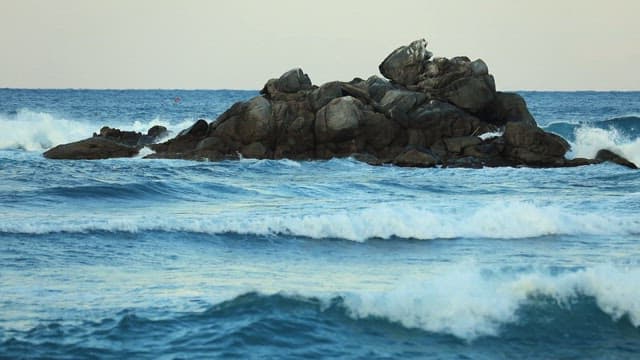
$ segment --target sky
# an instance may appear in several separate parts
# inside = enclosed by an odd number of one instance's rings
[[[23,88],[81,88],[260,89],[269,78],[277,77],[291,68],[302,67],[315,84],[378,74],[378,64],[395,48],[420,38],[428,39],[430,50],[437,56],[451,57],[461,55],[485,60],[496,79],[498,90],[640,90],[640,0],[450,0],[407,0],[381,1],[347,0],[236,0],[230,1],[196,0],[0,0],[0,87]]]

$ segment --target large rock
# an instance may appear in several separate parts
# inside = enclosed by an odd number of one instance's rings
[[[505,131],[503,136],[507,147],[506,150],[509,157],[526,165],[545,166],[556,166],[565,162],[564,156],[570,147],[566,140],[559,136],[551,133],[547,133],[538,127],[522,122],[508,122],[505,128]]]
[[[91,160],[126,157],[131,157],[138,154],[140,147],[125,145],[99,136],[67,144],[57,146],[47,151],[43,155],[47,158],[52,159]]]
[[[362,111],[363,105],[360,101],[350,96],[335,99],[317,112],[315,126],[316,139],[318,143],[337,142],[341,142],[355,138],[363,115]]]
[[[312,85],[311,81],[308,75],[304,73],[302,69],[298,68],[295,68],[283,74],[277,81],[276,85],[279,91],[287,93],[294,93],[303,90],[307,90],[311,89]]]
[[[419,76],[424,70],[425,63],[432,55],[427,49],[427,43],[425,39],[420,39],[413,42],[407,46],[400,47],[394,51],[380,64],[379,69],[382,75],[395,82],[402,85],[411,85],[416,84],[419,80]]]
[[[417,140],[409,143],[413,145],[430,147],[439,140],[446,138],[469,136],[475,136],[493,130],[490,125],[481,121],[477,118],[450,104],[435,100],[424,104],[417,108],[409,114],[409,129],[415,129]]]
[[[469,112],[476,113],[482,110],[494,100],[495,96],[495,83],[492,76],[487,75],[475,76],[462,78],[451,83],[443,92],[443,96],[450,102],[460,108]]]
[[[498,126],[503,126],[509,122],[522,122],[532,126],[536,126],[536,122],[527,107],[525,100],[519,95],[515,93],[502,92],[498,92],[491,104],[486,107],[479,116],[482,120]]]

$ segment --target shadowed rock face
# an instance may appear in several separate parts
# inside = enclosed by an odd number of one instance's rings
[[[545,132],[538,127],[523,98],[516,93],[496,92],[495,82],[486,63],[480,59],[432,57],[423,38],[396,49],[380,64],[379,69],[385,79],[373,75],[366,80],[356,78],[348,82],[334,81],[316,87],[302,69],[291,69],[278,78],[267,81],[259,96],[244,102],[236,103],[211,123],[201,120],[172,139],[159,144],[153,144],[166,129],[150,129],[147,135],[105,128],[93,138],[57,147],[45,153],[46,158],[93,159],[136,155],[141,146],[148,145],[156,152],[148,157],[206,160],[233,159],[243,157],[266,159],[322,159],[351,156],[371,164],[394,164],[400,166],[430,167],[440,165],[448,167],[517,166],[552,167],[586,165],[610,160],[628,166],[625,159],[603,154],[596,159],[564,159],[570,145],[559,136]],[[503,132],[502,136],[481,136],[486,133]]]

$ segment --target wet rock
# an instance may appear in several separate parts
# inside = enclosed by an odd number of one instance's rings
[[[533,126],[523,122],[508,122],[505,128],[504,136],[507,154],[511,158],[526,165],[545,166],[543,165],[554,166],[565,161],[564,156],[570,147],[566,140],[557,135],[545,132],[537,126]]]
[[[611,162],[633,169],[639,169],[634,163],[619,155],[607,149],[602,149],[597,152],[595,159],[599,161],[606,162]]]
[[[438,159],[430,152],[426,150],[419,150],[415,148],[410,148],[398,156],[393,160],[393,164],[398,166],[407,167],[435,167],[438,163]]]
[[[45,152],[44,157],[51,159],[89,160],[125,157],[131,157],[138,154],[140,148],[135,146],[130,146],[110,140],[104,137],[99,136],[75,142],[57,146]]]

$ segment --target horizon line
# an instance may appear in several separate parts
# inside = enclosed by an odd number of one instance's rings
[[[256,92],[262,91],[259,89],[231,88],[163,88],[165,87],[157,88],[111,88],[89,87],[86,88],[80,87],[7,87],[0,87],[0,90],[43,90],[88,91],[233,91]],[[640,88],[636,89],[529,89],[524,88],[520,89],[505,89],[499,90],[496,92],[640,92]]]

